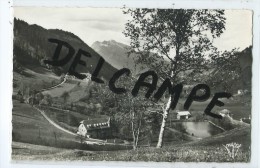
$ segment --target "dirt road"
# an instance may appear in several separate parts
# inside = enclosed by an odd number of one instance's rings
[[[63,128],[54,122],[46,115],[44,111],[37,108],[38,107],[32,107],[34,108],[39,112],[40,112],[45,119],[51,124],[62,131],[72,135],[77,136],[77,134]]]

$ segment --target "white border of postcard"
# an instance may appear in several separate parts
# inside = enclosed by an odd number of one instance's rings
[[[259,93],[259,88],[260,44],[260,26],[260,0],[254,0],[184,0],[173,1],[167,0],[131,0],[97,0],[99,1],[91,0],[37,0],[16,0],[13,2],[10,0],[0,0],[0,38],[0,94],[0,108],[1,106],[0,117],[0,167],[16,167],[23,168],[54,167],[60,168],[67,167],[105,167],[188,167],[237,167],[242,168],[246,167],[255,168],[260,166],[259,151],[259,134],[259,113],[260,109],[259,102],[260,98]],[[253,10],[253,58],[252,97],[252,129],[251,133],[252,137],[252,146],[251,163],[160,163],[138,162],[58,162],[43,162],[27,161],[17,162],[11,161],[11,133],[12,127],[11,118],[12,102],[11,98],[12,92],[12,39],[13,41],[12,30],[13,26],[12,23],[13,17],[12,6],[35,6],[58,7],[123,7],[124,6],[129,7],[167,8],[200,8],[223,9],[248,9]]]

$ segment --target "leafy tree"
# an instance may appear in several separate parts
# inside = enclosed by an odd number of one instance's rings
[[[188,10],[182,9],[127,9],[123,12],[133,17],[126,23],[124,32],[125,36],[130,38],[131,51],[128,53],[134,53],[135,59],[136,62],[144,65],[144,66],[156,71],[160,76],[163,79],[169,78],[173,84],[174,84],[180,81],[180,75],[189,71],[198,73],[208,68],[207,65],[210,61],[205,58],[210,58],[217,49],[212,44],[213,39],[220,36],[225,28],[225,19],[223,10],[198,10],[192,9]],[[171,95],[163,111],[163,117],[157,146],[158,148],[162,147],[162,142],[164,131],[164,129],[170,108],[173,95]]]
[[[113,126],[114,131],[116,131],[121,135],[119,136],[128,139],[133,139],[133,149],[136,149],[140,140],[146,138],[148,133],[153,129],[152,122],[154,114],[146,108],[153,106],[153,102],[149,99],[142,97],[132,97],[131,93],[128,89],[134,85],[135,81],[132,77],[126,77],[122,76],[116,83],[116,86],[125,88],[128,92],[121,94],[116,94],[112,92],[108,87],[102,88],[99,91],[98,98],[103,107],[105,114],[110,116],[112,123],[117,124]]]
[[[44,97],[41,93],[40,95],[37,95],[37,99],[39,100],[39,105],[47,105],[51,106],[53,102],[52,99],[52,97],[48,94],[44,95]]]
[[[55,86],[56,84],[56,80],[55,79],[51,81],[51,86]]]
[[[44,95],[40,92],[35,95],[35,100],[38,105],[40,102],[44,97]]]
[[[48,94],[46,94],[44,98],[44,100],[45,98],[49,106],[51,106],[53,102],[52,97]]]
[[[65,91],[64,91],[61,96],[63,98],[64,104],[66,104],[68,100],[68,99],[70,96],[69,92]]]
[[[60,82],[63,82],[66,76],[63,72],[60,76]]]
[[[206,79],[208,84],[214,88],[221,87],[220,89],[227,92],[236,92],[239,87],[239,82],[243,81],[241,74],[241,69],[240,65],[239,56],[240,52],[237,51],[237,49],[234,49],[230,51],[219,52],[215,52],[213,57],[212,58],[213,71],[208,75]]]

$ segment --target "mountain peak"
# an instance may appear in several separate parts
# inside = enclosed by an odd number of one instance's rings
[[[106,40],[102,42],[98,41],[94,42],[91,46],[96,52],[103,56],[106,61],[118,69],[125,68],[130,68],[133,72],[135,68],[135,64],[133,58],[134,57],[128,57],[128,48],[129,50],[130,46],[124,44],[116,41],[114,40],[110,40],[106,41]]]
[[[129,46],[125,44],[124,44],[112,39],[113,40],[105,40],[101,42],[102,41],[97,41],[95,42],[91,45],[92,47],[99,46],[101,45],[105,47],[109,46],[113,46],[117,47],[115,46],[122,48],[122,49],[126,49],[130,47]]]

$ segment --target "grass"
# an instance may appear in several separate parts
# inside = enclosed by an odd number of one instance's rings
[[[63,132],[52,125],[38,112],[33,108],[30,105],[18,102],[19,101],[14,100],[13,103],[13,110],[12,117],[13,129],[12,133],[13,137],[13,141],[24,142],[34,144],[44,145],[48,146],[69,147],[74,147],[77,143],[74,136],[71,135]],[[55,138],[56,135],[56,140]]]
[[[13,156],[22,155],[42,155],[55,154],[64,151],[66,151],[66,149],[51,147],[39,145],[35,145],[27,143],[16,142],[12,142]]]
[[[104,152],[100,152],[95,155],[95,157],[90,157],[82,156],[81,160],[95,160],[118,161],[144,161],[165,162],[221,162],[248,162],[249,154],[248,152],[240,152],[235,160],[232,159],[227,156],[225,150],[222,146],[207,147],[189,146],[180,147],[176,146],[170,147],[172,146],[166,146],[161,149],[153,148],[140,148],[135,151],[134,150],[128,151],[112,152],[108,153]]]
[[[63,132],[53,126],[38,112],[29,105],[14,100],[13,103],[13,149],[12,158],[18,160],[30,159],[35,160],[62,160],[66,161],[71,160],[118,161],[144,161],[167,162],[248,162],[250,159],[250,146],[251,142],[250,131],[250,126],[237,128],[220,134],[197,141],[193,141],[187,140],[180,134],[173,133],[166,130],[165,146],[160,149],[152,147],[142,147],[135,150],[130,150],[130,147],[115,145],[83,145],[79,143],[74,136]],[[41,73],[25,70],[30,76],[22,76],[14,71],[14,84],[19,85],[22,81],[31,86],[31,88],[39,89],[51,86],[51,80],[59,81],[59,78],[48,72]],[[66,83],[60,88],[54,89],[50,92],[53,97],[59,96],[65,91],[71,91],[69,101],[76,101],[86,94],[82,91],[85,87],[84,85],[76,86],[76,84]],[[251,110],[249,106],[245,106],[235,101],[225,101],[225,106],[220,108],[218,107],[214,108],[215,111],[227,108],[232,112],[235,119],[248,116]],[[235,159],[230,158],[222,145],[231,142],[242,144],[241,149]],[[190,108],[191,113],[195,113],[201,115],[210,101],[203,102],[194,102]],[[84,118],[82,114],[70,112],[77,118]],[[14,86],[14,93],[19,89]],[[180,100],[181,104],[185,101]],[[152,144],[155,146],[156,142]],[[184,141],[180,140],[181,137]]]
[[[30,150],[30,155],[26,156],[27,155],[20,156],[19,152],[14,153],[12,157],[15,159],[19,159],[19,157],[22,157],[22,159],[45,160],[74,161],[127,161],[164,162],[249,162],[250,158],[250,150],[239,151],[237,156],[233,159],[229,157],[224,147],[219,145],[220,146],[166,146],[160,149],[155,148],[151,147],[149,148],[147,147],[139,148],[136,150],[110,151],[98,151],[94,152],[79,150],[69,150],[63,151],[56,150],[52,154],[48,154],[48,150],[44,152],[40,147],[39,150],[42,152],[37,152],[39,149]],[[37,153],[42,153],[41,156]]]
[[[240,118],[248,118],[249,115],[251,115],[251,106],[245,105],[242,103],[241,102],[242,100],[240,99],[248,99],[250,95],[245,95],[245,97],[240,97],[239,101],[236,99],[238,99],[237,97],[233,99],[227,99],[219,100],[223,102],[224,102],[224,106],[221,107],[215,106],[214,107],[212,110],[213,113],[216,112],[220,111],[224,109],[228,109],[232,113],[232,117],[237,120],[240,120]],[[190,107],[189,110],[190,111],[192,116],[194,115],[203,117],[202,116],[202,115],[204,112],[204,111],[210,102],[212,98],[212,97],[206,101],[202,102],[198,102],[194,101]],[[179,102],[176,108],[176,109],[181,110],[183,110],[183,106],[186,100],[186,99],[181,98],[183,99],[179,99]],[[176,119],[176,115],[174,114],[169,114],[175,117]]]
[[[44,94],[48,94],[53,97],[60,97],[65,91],[69,91],[73,89],[75,86],[75,84],[68,83],[64,83],[63,85],[53,89],[47,91],[41,92]]]
[[[79,118],[73,117],[75,116],[67,111],[56,110],[40,106],[42,107],[38,107],[42,110],[44,110],[45,114],[53,121],[62,127],[72,132],[76,133],[80,122],[82,119],[80,120]]]
[[[88,93],[88,88],[87,90],[88,84],[88,83],[84,81],[85,82],[79,81],[78,82],[80,82],[80,85],[77,85],[77,82],[65,82],[64,84],[56,88],[46,91],[43,92],[43,94],[48,94],[52,97],[56,99],[54,100],[57,101],[61,103],[61,104],[64,103],[64,99],[61,97],[64,92],[68,92],[69,94],[69,96],[66,102],[68,104],[72,102],[76,102],[85,97]]]
[[[93,145],[81,144],[79,139],[75,136],[66,133],[58,129],[49,123],[41,114],[28,104],[21,103],[15,100],[13,102],[14,106],[12,116],[13,114],[12,124],[13,122],[13,128],[12,132],[13,138],[13,142],[22,142],[37,145],[49,146],[70,149],[77,149],[94,150],[92,151],[99,150],[116,150],[127,149],[129,148],[121,145],[114,144],[110,145]],[[56,140],[55,138],[56,135]]]
[[[89,118],[91,118],[91,116],[89,116],[72,111],[68,110],[64,110],[52,107],[44,106],[40,106],[39,108],[45,111],[46,115],[52,119],[52,120],[57,122],[61,122],[68,125],[69,126],[76,127],[76,130],[79,125],[80,121],[85,120]],[[73,132],[75,132],[74,130]]]
[[[38,146],[26,144],[26,148],[18,148],[13,147],[13,153],[12,158],[16,159],[49,160],[55,160],[66,161],[70,160],[75,161],[142,161],[165,162],[250,162],[250,127],[240,127],[211,137],[205,138],[201,140],[188,142],[184,141],[181,143],[165,143],[163,148],[159,149],[152,147],[141,147],[136,150],[130,150],[121,146],[126,150],[119,150],[118,146],[114,145],[93,145],[85,146],[85,150],[73,149],[75,150],[67,149],[61,149]],[[231,142],[235,142],[243,145],[238,152],[237,156],[233,159],[229,156],[226,150],[223,146],[224,145]],[[108,151],[98,151],[100,150],[110,150]],[[113,146],[116,151],[113,151]]]
[[[28,87],[32,90],[39,90],[53,86],[59,83],[60,83],[60,81],[59,77],[55,76],[53,73],[46,70],[45,71],[44,69],[45,73],[41,74],[28,69],[25,69],[26,74],[29,74],[27,75],[22,75],[16,72],[13,72],[14,77],[13,78],[13,90],[14,94],[17,93],[20,88],[20,86]]]
[[[247,150],[250,148],[251,144],[251,131],[250,126],[244,126],[242,127],[236,128],[229,131],[224,132],[214,136],[205,138],[199,141],[191,142],[190,142],[185,145],[198,146],[213,146],[225,144],[229,143],[234,142],[241,144],[242,144],[242,146],[241,148],[246,151]]]
[[[122,146],[120,151],[118,145],[96,145],[74,146],[75,137],[61,132],[51,125],[38,113],[28,104],[19,103],[18,101],[14,100],[13,102],[14,106],[13,111],[13,133],[21,136],[13,140],[13,149],[12,158],[16,160],[55,160],[66,161],[70,160],[75,161],[136,161],[171,162],[250,162],[250,147],[251,141],[250,126],[241,127],[210,137],[195,141],[184,141],[180,142],[176,141],[166,143],[163,148],[159,149],[152,147],[142,147],[135,150],[130,150]],[[222,145],[223,145],[231,142],[235,142],[243,145],[234,160],[230,157]],[[47,147],[50,146],[55,146],[55,140],[52,132],[57,132],[60,136],[58,142],[60,148]],[[39,128],[43,128],[41,130],[42,141],[38,140],[39,134]],[[74,149],[61,149],[69,146]],[[108,151],[98,151],[100,150],[110,150]],[[42,144],[40,145],[32,145],[34,144]],[[80,150],[80,146],[84,150]]]

